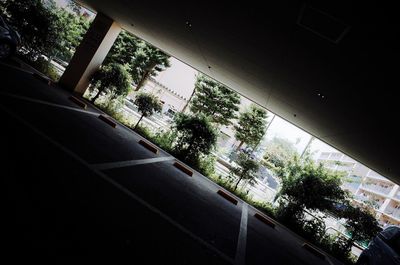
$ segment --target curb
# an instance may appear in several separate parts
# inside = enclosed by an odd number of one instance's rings
[[[235,205],[237,205],[238,201],[238,199],[237,201],[234,197],[222,190],[218,190],[218,192],[217,193],[224,198]]]
[[[73,96],[70,96],[69,99],[70,100],[82,108],[85,109],[87,108],[87,104],[77,98]]]
[[[314,247],[312,246],[307,243],[303,243],[302,247],[309,251],[309,252],[313,254],[319,258],[321,259],[325,259],[326,258],[325,254],[324,254]]]
[[[138,143],[146,148],[152,152],[156,154],[158,154],[158,149],[154,146],[147,142],[143,140],[139,140],[139,142]]]
[[[33,76],[43,82],[48,83],[46,84],[50,86],[51,84],[52,86],[53,81],[48,78],[35,72],[31,74],[33,75],[31,76]]]
[[[99,119],[103,121],[109,125],[114,128],[116,128],[117,124],[108,117],[107,117],[102,114],[98,116]]]
[[[276,224],[271,220],[264,215],[259,213],[255,213],[254,217],[262,222],[267,225],[273,228],[275,228]]]
[[[175,162],[173,165],[180,170],[188,175],[192,177],[193,175],[193,171],[192,171],[180,163],[179,162]]]

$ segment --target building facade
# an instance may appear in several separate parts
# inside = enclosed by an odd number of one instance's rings
[[[322,152],[317,160],[332,170],[344,172],[345,175],[342,187],[353,194],[353,204],[366,206],[374,211],[379,224],[383,227],[390,225],[400,225],[400,194],[399,185],[396,184],[375,172],[349,157],[339,152]]]

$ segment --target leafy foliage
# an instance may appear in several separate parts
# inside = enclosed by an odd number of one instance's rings
[[[137,38],[131,34],[126,31],[122,30],[118,37],[114,43],[110,51],[105,59],[104,64],[114,63],[118,63],[124,65],[128,64],[130,68],[133,68],[134,62],[134,55],[138,47],[138,44],[141,40]],[[133,80],[136,81],[138,80]]]
[[[241,142],[238,148],[239,150],[243,143],[245,143],[249,146],[254,148],[257,145],[264,135],[266,131],[266,127],[267,111],[253,104],[249,109],[241,113],[240,114],[238,124],[234,126],[236,131],[235,134],[235,138]]]
[[[111,94],[111,98],[115,98],[119,96],[126,96],[131,90],[131,78],[125,66],[119,64],[111,63],[113,64],[106,65],[99,68],[94,74],[91,78],[91,84],[98,90],[97,94],[90,100],[93,102],[98,98],[103,91]]]
[[[349,194],[340,188],[341,178],[336,173],[324,168],[322,164],[317,165],[310,159],[301,160],[296,156],[286,164],[286,165],[280,176],[282,188],[278,193],[277,196],[282,196],[290,202],[295,204],[302,208],[306,208],[310,210],[317,210],[322,211],[331,210],[333,207],[333,203],[344,202]]]
[[[59,56],[64,59],[70,59],[74,50],[79,44],[88,28],[90,23],[85,17],[72,14],[56,6],[54,1],[50,0],[46,1],[37,0],[25,1],[9,0],[1,4],[9,22],[21,35],[26,54],[30,61],[35,61],[41,55],[46,55],[49,57]]]
[[[160,50],[148,44],[144,41],[125,31],[122,31],[113,46],[105,60],[105,63],[114,63],[125,64],[129,66],[129,71],[136,86],[136,90],[140,89],[150,77],[155,76],[160,72],[170,67],[169,56]]]
[[[241,180],[248,180],[251,182],[256,176],[256,174],[259,168],[259,166],[258,162],[251,158],[249,154],[242,152],[238,155],[238,158],[236,162],[238,166],[232,169],[232,173],[236,175],[238,177],[238,181],[236,183],[234,187],[234,190],[236,190],[238,185],[239,184]]]
[[[150,45],[143,41],[140,41],[137,45],[137,49],[133,55],[133,59],[131,67],[131,72],[133,79],[137,85],[135,91],[139,90],[151,76],[156,76],[160,72],[170,67],[169,56],[160,50]]]
[[[81,42],[90,25],[90,21],[86,17],[73,14],[63,9],[59,8],[55,8],[53,12],[54,12],[57,18],[54,24],[54,30],[53,34],[56,34],[57,38],[53,42],[53,50],[48,55],[52,57],[58,57],[66,62],[70,61],[75,50]]]
[[[176,143],[173,149],[177,156],[183,160],[189,163],[194,165],[198,164],[199,158],[202,155],[207,156],[211,151],[215,147],[217,139],[217,135],[208,119],[203,115],[195,116],[191,116],[183,114],[175,115],[175,122],[173,129],[177,131],[177,136]]]
[[[338,212],[339,216],[346,219],[345,225],[347,230],[351,233],[351,242],[355,241],[359,242],[364,241],[369,241],[381,231],[381,229],[375,217],[371,213],[364,209],[347,204],[342,210]]]
[[[191,111],[196,114],[201,113],[209,117],[212,122],[217,124],[224,125],[230,125],[232,119],[236,118],[236,113],[239,109],[240,100],[240,96],[235,92],[227,88],[226,87],[210,78],[209,78],[202,74],[198,74],[195,85],[195,94],[191,102],[190,107]]]
[[[138,121],[134,128],[136,129],[136,128],[142,119],[143,117],[147,117],[151,116],[154,112],[161,112],[162,108],[162,106],[160,100],[155,96],[151,94],[145,93],[141,93],[137,95],[134,103],[138,106],[138,110],[142,115]]]
[[[264,156],[264,162],[268,168],[273,170],[279,173],[285,166],[288,161],[296,154],[296,150],[293,143],[292,143],[286,139],[275,137],[266,143],[266,148]]]
[[[164,132],[160,132],[156,133],[153,139],[152,139],[155,144],[156,144],[161,148],[168,152],[171,152],[174,143],[177,135],[177,132],[173,130],[171,130]]]
[[[22,1],[16,0],[9,0],[4,3],[4,9],[7,16],[7,19],[12,26],[19,32],[22,38],[23,45],[28,52],[31,58],[35,59],[38,55],[50,52],[53,48],[54,39],[57,39],[54,21],[57,21],[57,15],[44,5],[43,1],[39,0]]]

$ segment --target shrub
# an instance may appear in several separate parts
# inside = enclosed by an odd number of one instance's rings
[[[171,152],[173,147],[174,142],[176,138],[176,132],[173,130],[168,130],[170,131],[163,132],[159,132],[154,135],[153,139],[152,139],[154,143],[164,150],[168,152]]]
[[[149,128],[144,126],[138,126],[135,130],[138,134],[147,139],[151,141],[152,141],[153,138],[154,140],[154,136],[153,134]]]
[[[251,205],[253,206],[264,213],[265,214],[271,217],[275,218],[276,212],[276,211],[270,202],[265,202],[251,201]]]
[[[175,115],[175,123],[173,128],[177,133],[176,143],[173,148],[173,151],[176,156],[192,166],[199,168],[200,161],[199,160],[201,156],[207,156],[212,150],[215,147],[217,139],[217,134],[208,119],[204,115],[195,116],[191,116],[183,114]]]
[[[49,60],[47,60],[42,57],[37,57],[39,58],[35,61],[30,61],[29,64],[37,70],[48,77],[52,80],[54,81],[58,81],[60,77],[60,76],[52,64],[47,61]]]
[[[95,96],[90,100],[94,103],[103,91],[108,92],[111,96],[111,100],[120,96],[126,96],[131,90],[131,84],[132,80],[125,66],[119,64],[111,63],[111,64],[103,66],[94,73],[91,78],[90,81],[93,86],[91,89],[97,88],[97,92]]]
[[[351,259],[350,260],[351,244],[348,242],[349,241],[338,235],[325,235],[321,240],[319,245],[325,250],[332,255],[342,261],[348,264],[349,264],[353,263]]]
[[[198,171],[202,174],[206,176],[211,176],[215,174],[215,164],[217,159],[216,156],[212,155],[207,155],[209,156],[201,156],[199,157],[198,166]]]

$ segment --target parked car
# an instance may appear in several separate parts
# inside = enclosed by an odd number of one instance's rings
[[[14,54],[21,43],[21,39],[19,34],[6,23],[4,19],[0,16],[0,59],[4,59],[9,57]]]
[[[389,226],[382,231],[370,242],[368,246],[361,254],[356,264],[359,265],[400,265],[400,227],[394,226]]]

